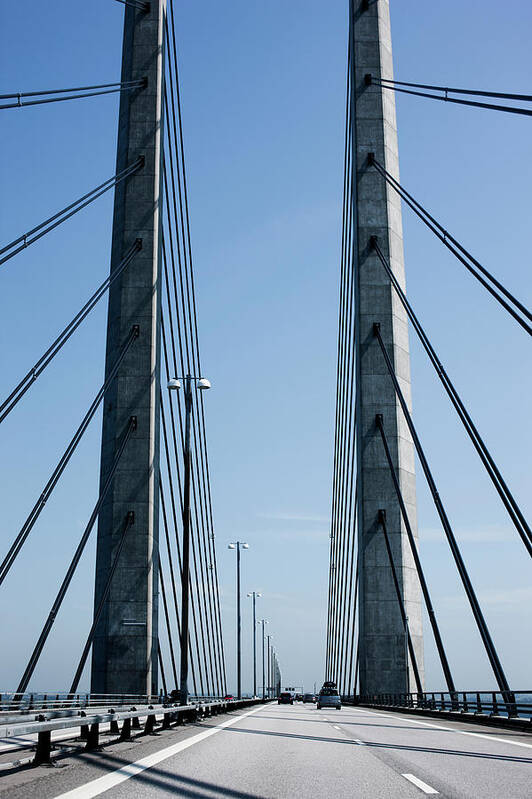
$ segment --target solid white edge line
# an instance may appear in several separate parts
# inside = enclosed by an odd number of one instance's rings
[[[401,775],[413,784],[426,794],[430,795],[434,795],[439,794],[439,792],[418,778],[411,774],[406,773]]]
[[[249,716],[258,712],[263,709],[262,705],[257,708],[230,719],[210,729],[151,754],[102,777],[93,780],[81,786],[56,796],[55,799],[91,799],[150,768],[230,726]]]
[[[487,740],[527,748],[532,748],[532,744],[510,740],[506,739],[469,731],[456,729],[447,727],[418,720],[411,719],[399,714],[390,715],[381,713],[377,713],[356,708],[351,708],[358,712],[390,719],[394,717],[411,723],[464,735],[481,738]]]

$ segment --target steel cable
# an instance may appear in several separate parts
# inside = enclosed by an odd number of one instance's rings
[[[532,328],[507,301],[503,299],[493,286],[511,302],[528,319],[532,321],[532,313],[515,297],[486,269],[431,215],[401,185],[375,158],[373,154],[369,155],[369,164],[374,166],[379,173],[423,222],[469,271],[530,335],[532,335]]]
[[[136,172],[144,166],[144,157],[141,156],[132,164],[58,212],[0,249],[0,255],[9,252],[0,261],[0,266],[60,225],[108,191]]]
[[[188,256],[194,328],[197,358],[198,372],[201,373],[201,369],[194,281],[194,273],[192,267],[192,254],[185,159],[179,78],[173,0],[170,0],[170,18],[172,37],[173,64],[175,75],[175,93],[177,105],[179,132],[180,155],[188,250]],[[205,419],[202,394],[200,395],[199,404],[201,411],[201,421],[198,417],[198,425],[203,434],[200,438],[200,451],[205,464],[202,478],[207,499],[211,526],[209,540],[213,542],[214,538],[209,472],[206,442]],[[215,613],[217,609],[217,627],[219,632],[218,643],[218,652],[222,670],[224,682],[225,682],[225,659],[223,649],[223,640],[221,632],[221,614],[219,604],[219,593],[216,558],[214,543],[211,544],[210,551],[213,562],[212,588],[215,598]],[[173,98],[172,92],[172,107],[175,133],[175,120]],[[201,448],[201,439],[203,439],[203,452]],[[166,33],[168,41],[168,30],[166,26]]]
[[[497,97],[505,99],[518,99],[531,102],[532,98],[528,95],[522,95],[481,91],[472,91],[433,86],[425,86],[421,84],[415,84],[376,78],[369,74],[366,77],[366,85],[376,85],[382,88],[410,95],[433,99],[445,102],[491,110],[501,111],[519,115],[532,116],[532,109],[512,106],[508,106],[450,97],[447,93],[456,93],[490,97]],[[406,86],[424,88],[445,93],[441,95],[419,91],[415,91],[409,88],[400,88]]]
[[[0,585],[2,584],[41,513],[83,436],[89,424],[97,410],[108,388],[116,376],[120,365],[132,343],[139,336],[139,327],[135,325],[128,336],[112,369],[96,395],[92,403],[46,484],[39,498],[36,502],[0,566]]]
[[[115,281],[122,273],[142,247],[142,239],[137,239],[114,270],[98,288],[75,316],[55,339],[45,352],[26,374],[0,406],[0,423],[5,419],[59,352],[82,322]]]
[[[136,428],[137,422],[136,417],[131,417],[126,428],[101,492],[68,568],[59,590],[25,670],[17,688],[17,694],[23,694],[26,690],[43,650],[45,644],[78,566],[101,508],[111,485],[122,455],[131,435]]]
[[[69,89],[58,89],[27,92],[19,92],[8,94],[0,95],[0,100],[16,98],[18,102],[10,103],[0,103],[0,110],[25,107],[39,105],[116,93],[120,93],[144,88],[148,85],[146,80],[136,80],[121,83],[119,82],[92,86],[80,87]],[[37,99],[25,101],[21,98],[38,97],[43,99]],[[41,98],[45,95],[60,95],[58,94],[68,95]],[[72,92],[82,92],[73,95]]]
[[[379,323],[374,323],[374,334],[378,341],[389,374],[402,409],[405,420],[409,429],[430,490],[437,511],[439,516],[468,599],[482,640],[500,690],[503,694],[508,695],[510,691],[508,683],[473,587],[450,523],[438,491],[404,396],[401,389],[391,361],[381,336]]]
[[[532,557],[532,531],[478,431],[453,384],[437,355],[431,343],[411,305],[407,299],[379,245],[377,238],[373,237],[371,243],[380,261],[389,277],[410,320],[431,362],[471,440],[510,517],[528,552]]]

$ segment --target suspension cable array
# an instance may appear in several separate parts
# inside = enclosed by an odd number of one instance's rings
[[[372,152],[368,157],[368,164],[375,167],[379,173],[423,222],[468,270],[528,333],[532,336],[532,328],[526,320],[532,321],[532,313],[514,296],[457,241],[410,193],[406,191],[384,166],[377,161]]]
[[[444,92],[444,100],[526,115],[532,114],[529,110],[453,98],[449,94],[476,96],[513,101],[532,102],[531,95],[458,89],[407,83],[366,75],[364,85],[355,87],[353,58],[354,46],[355,3],[350,3],[351,12],[348,54],[342,217],[336,406],[333,468],[325,680],[335,680],[341,695],[356,695],[360,660],[356,602],[364,588],[363,568],[375,568],[374,555],[370,567],[364,565],[364,552],[356,553],[358,515],[356,506],[361,502],[356,447],[362,421],[358,407],[358,375],[357,348],[369,346],[367,341],[359,342],[358,314],[374,314],[373,333],[384,368],[382,380],[390,380],[397,402],[397,413],[401,415],[410,434],[489,662],[496,682],[508,707],[513,708],[513,695],[415,425],[401,382],[404,372],[397,374],[394,348],[385,344],[377,311],[369,306],[360,311],[357,285],[359,261],[380,263],[391,291],[397,296],[529,555],[532,555],[532,531],[520,507],[442,363],[411,304],[377,233],[364,237],[365,222],[358,218],[358,184],[367,170],[375,170],[383,180],[386,190],[393,190],[527,333],[532,334],[532,312],[440,224],[399,182],[389,170],[369,149],[372,144],[364,139],[358,157],[363,163],[357,163],[355,105],[359,95],[373,88],[408,92],[412,89]],[[380,411],[374,418],[374,429],[380,441],[412,561],[427,611],[443,674],[453,704],[457,701],[456,686],[440,630],[399,477],[393,458],[391,443]],[[386,521],[386,508],[384,502],[376,516],[372,535],[383,535],[387,562],[378,564],[378,568],[389,568],[405,633],[405,641],[417,691],[422,692],[422,677],[412,640],[402,587],[404,560],[397,561]],[[371,271],[371,285],[381,286],[377,271]],[[376,446],[373,439],[366,438],[364,446]],[[380,491],[380,478],[372,488],[374,493]],[[369,5],[362,3],[360,13],[368,11]],[[371,399],[378,407],[379,397]]]
[[[163,218],[162,251],[163,305],[161,317],[162,355],[161,421],[162,425],[161,502],[166,548],[163,564],[167,563],[171,575],[173,604],[166,602],[165,615],[167,646],[161,647],[168,650],[174,677],[178,672],[173,636],[175,629],[180,634],[180,614],[172,564],[177,562],[182,571],[181,527],[184,468],[184,432],[185,416],[184,399],[178,392],[166,390],[169,378],[190,375],[202,377],[194,280],[183,130],[173,1],[170,0],[164,27],[167,67],[163,101],[165,138],[162,170]],[[189,632],[189,653],[194,691],[202,695],[222,696],[227,690],[215,546],[203,393],[194,387],[191,439],[192,450],[191,489],[192,502],[190,595],[192,622]],[[169,498],[171,514],[169,518],[166,494]]]
[[[351,199],[353,174],[352,150],[351,146],[352,126],[350,77],[348,68],[346,99],[346,120],[345,131],[340,283],[340,301],[337,355],[337,378],[332,511],[330,541],[329,588],[325,677],[337,680],[343,693],[349,693],[353,684],[351,669],[355,636],[358,569],[356,565],[356,523],[357,513],[356,458],[355,347],[356,326],[354,303],[355,284],[354,253],[356,232]]]
[[[162,356],[162,385],[157,387],[161,418],[160,510],[161,544],[158,557],[159,584],[162,610],[157,651],[163,692],[178,688],[181,623],[181,612],[178,588],[183,575],[182,544],[185,408],[180,394],[166,390],[170,377],[202,374],[193,268],[184,143],[173,2],[170,0],[164,27],[166,60],[163,103],[164,137],[161,169],[162,225],[160,263],[162,306],[159,331]],[[190,592],[191,614],[188,647],[194,696],[222,697],[227,691],[204,405],[201,391],[194,390],[192,413],[192,518]],[[45,645],[59,615],[117,471],[137,431],[137,416],[132,416],[119,436],[115,453],[86,526],[74,552],[18,684],[17,695],[22,696],[34,676]],[[119,368],[139,335],[139,324],[134,324],[122,344],[115,362],[107,371],[106,377],[0,565],[0,585],[3,584],[89,426],[118,375]],[[105,279],[0,405],[0,423],[9,415],[59,353],[113,284],[120,282],[142,247],[142,239],[136,238]],[[7,262],[104,194],[143,170],[144,155],[130,165],[0,249],[0,264]],[[92,621],[71,685],[71,696],[78,690],[129,531],[135,525],[135,512],[126,511]],[[0,107],[18,107],[117,92],[146,90],[148,81],[141,79],[118,83],[1,95],[0,100],[17,100]],[[120,0],[128,14],[148,12],[151,4],[135,0]],[[164,667],[167,654],[170,659],[170,669]]]

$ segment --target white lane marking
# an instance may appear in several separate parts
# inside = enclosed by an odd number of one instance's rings
[[[527,748],[532,748],[532,744],[525,743],[492,736],[479,733],[460,730],[439,725],[412,719],[397,714],[396,718],[397,718],[410,723],[464,735],[476,737],[491,741]],[[368,711],[357,710],[357,712],[366,713],[370,715],[379,716],[390,719],[394,717],[380,713],[375,713]]]
[[[335,725],[333,725],[334,729],[338,730],[342,729],[339,726]]]
[[[263,710],[262,705],[237,717],[228,720],[215,727],[198,734],[127,765],[109,774],[91,781],[79,787],[59,795],[54,799],[92,799],[134,776],[139,774],[164,760],[169,758],[251,715]]]
[[[363,741],[359,739],[354,739],[354,743],[356,743],[358,745],[363,746],[365,745]]]
[[[411,774],[406,773],[401,775],[408,780],[426,794],[434,795],[440,793],[434,789],[418,778]]]

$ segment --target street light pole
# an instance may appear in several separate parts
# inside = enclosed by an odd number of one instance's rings
[[[180,684],[179,688],[180,700],[180,705],[184,706],[188,704],[188,670],[189,666],[188,653],[189,625],[190,573],[190,498],[191,476],[191,452],[190,441],[192,406],[192,381],[196,379],[198,388],[202,390],[211,388],[210,382],[204,378],[195,378],[188,374],[184,379],[185,421],[184,456],[183,507],[183,530],[181,587],[182,591],[181,604],[180,668]],[[169,390],[177,390],[182,387],[178,378],[169,379],[167,386]]]
[[[264,701],[266,697],[265,688],[265,630],[265,626],[268,622],[264,619],[260,621],[262,628],[262,697]]]
[[[268,684],[267,688],[268,694],[268,698],[270,698],[271,690],[271,674],[270,651],[270,639],[274,636],[270,634],[267,637],[268,644],[267,647],[267,658],[268,666],[267,670],[268,680]]]
[[[240,562],[240,550],[249,548],[248,543],[237,541],[229,544],[228,549],[236,549],[237,555],[236,580],[237,586],[237,698],[242,699],[241,682],[241,593]]]
[[[261,597],[261,593],[260,593],[254,591],[247,594],[247,596],[253,598],[253,669],[254,681],[253,696],[256,697],[257,695],[257,680],[256,657],[256,598]]]
[[[185,415],[184,468],[183,499],[183,532],[182,555],[182,571],[181,586],[182,590],[181,607],[180,676],[180,705],[187,705],[188,701],[188,645],[189,623],[189,593],[190,571],[190,471],[191,464],[190,437],[192,402],[192,382],[189,374],[185,379]]]

